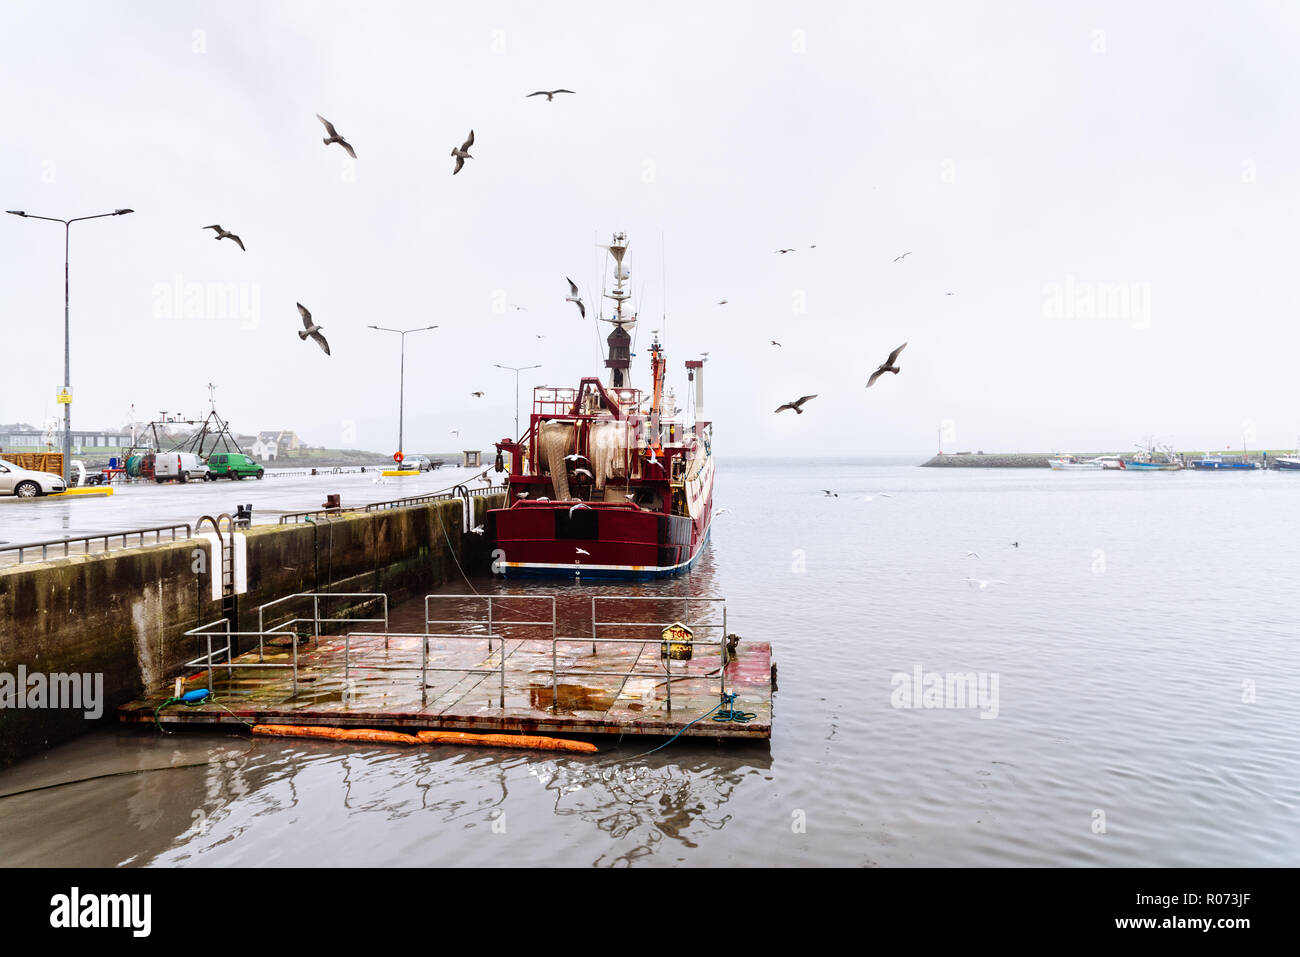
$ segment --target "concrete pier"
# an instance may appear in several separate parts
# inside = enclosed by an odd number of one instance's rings
[[[86,708],[51,707],[48,699],[35,708],[25,699],[4,699],[4,675],[14,682],[21,668],[27,676],[83,675],[100,676],[102,717],[112,719],[116,708],[148,692],[201,650],[185,631],[228,614],[236,631],[254,631],[257,606],[293,592],[385,592],[395,599],[421,594],[461,574],[484,568],[489,557],[483,537],[465,533],[462,502],[448,501],[373,512],[348,514],[317,523],[255,527],[241,532],[246,556],[247,592],[213,600],[212,575],[220,574],[221,562],[206,539],[199,538],[0,568],[0,767],[85,731],[101,716],[87,717]],[[501,505],[502,495],[477,497],[476,513]]]

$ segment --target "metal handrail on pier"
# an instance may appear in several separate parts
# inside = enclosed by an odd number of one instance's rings
[[[192,527],[188,522],[147,528],[110,532],[9,545],[0,547],[0,555],[16,552],[20,564],[27,560],[48,560],[48,550],[52,547],[63,546],[62,558],[72,554],[71,547],[75,544],[83,544],[82,554],[91,554],[90,544],[103,541],[105,553],[110,550],[109,542],[121,539],[123,548],[162,543],[161,535],[164,531],[172,533],[169,541],[178,541],[177,530],[184,529],[183,539],[192,538]],[[25,553],[40,548],[40,559],[25,559]],[[145,536],[154,534],[154,542],[145,543]],[[132,545],[127,544],[127,539],[133,537],[139,539]]]
[[[729,662],[725,599],[719,597],[623,596],[592,596],[592,635],[566,636],[559,635],[555,595],[426,595],[424,632],[394,632],[389,629],[388,596],[382,593],[313,592],[292,595],[258,606],[258,631],[235,632],[227,619],[216,619],[184,633],[206,641],[206,653],[184,663],[187,669],[205,667],[209,691],[214,670],[225,669],[229,681],[236,669],[291,669],[293,694],[299,685],[298,624],[311,623],[313,639],[320,640],[322,624],[382,624],[382,630],[342,632],[344,688],[351,688],[353,639],[382,639],[385,652],[393,639],[419,639],[421,648],[419,665],[366,664],[366,672],[404,672],[420,674],[422,709],[428,706],[429,673],[498,676],[498,706],[504,711],[510,653],[508,628],[525,627],[542,629],[543,635],[536,638],[517,638],[516,642],[536,641],[550,644],[551,713],[559,711],[559,677],[622,679],[611,700],[619,699],[630,678],[649,678],[664,683],[666,708],[671,713],[673,682],[717,680],[724,695],[726,690],[726,667]],[[634,602],[683,603],[680,621],[694,632],[719,630],[719,636],[673,640],[692,648],[718,646],[719,668],[700,674],[674,674],[671,657],[660,656],[662,667],[637,668],[641,652],[628,669],[560,667],[558,649],[561,644],[591,644],[594,656],[598,644],[647,646],[662,644],[663,634],[646,637],[602,634],[602,629],[663,628],[664,622],[599,619],[600,602]],[[487,641],[489,660],[477,666],[436,666],[430,664],[430,641]],[[321,616],[321,599],[359,599],[357,605],[383,601],[383,617],[355,618]],[[433,618],[430,603],[438,600],[486,603],[486,617]],[[284,602],[311,599],[311,616],[294,616],[267,629],[265,623],[267,610]],[[549,615],[532,618],[501,618],[497,613],[502,602],[539,602],[549,606]],[[266,662],[264,650],[266,639],[290,637],[291,661]],[[242,637],[258,638],[257,661],[236,662],[235,642]],[[691,620],[691,605],[721,610],[721,622]],[[451,631],[440,626],[471,626],[484,631]],[[225,643],[214,649],[214,639]],[[490,662],[494,650],[498,660]]]

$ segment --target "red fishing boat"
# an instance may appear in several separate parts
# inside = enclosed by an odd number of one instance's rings
[[[608,384],[597,377],[583,377],[576,387],[536,387],[526,434],[496,443],[498,471],[510,457],[505,507],[488,512],[486,529],[494,548],[493,571],[508,577],[562,577],[601,580],[646,580],[684,572],[699,557],[710,531],[714,469],[711,424],[703,414],[703,360],[686,361],[688,410],[677,409],[674,392],[665,390],[667,363],[657,330],[652,333],[649,394],[631,386],[631,331],[637,319],[625,311],[628,298],[627,237],[619,232],[607,248],[615,263],[615,288],[604,295],[615,303],[608,343]]]

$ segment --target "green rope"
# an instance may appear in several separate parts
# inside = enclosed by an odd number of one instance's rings
[[[718,705],[693,720],[684,726],[671,738],[663,744],[637,757],[648,756],[668,746],[693,725],[707,717],[712,716],[713,721],[723,723],[729,722],[740,723],[747,723],[756,717],[756,713],[736,710],[734,706],[737,694],[724,692]]]

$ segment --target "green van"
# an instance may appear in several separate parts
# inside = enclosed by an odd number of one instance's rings
[[[213,453],[207,460],[209,471],[207,477],[213,480],[223,476],[233,480],[242,479],[247,476],[254,476],[258,479],[263,478],[264,469],[248,456],[240,453]]]

